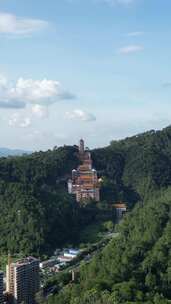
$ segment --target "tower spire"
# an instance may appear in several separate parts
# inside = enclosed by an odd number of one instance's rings
[[[79,150],[80,154],[84,154],[85,150],[84,144],[84,140],[82,139],[80,139],[79,146]]]

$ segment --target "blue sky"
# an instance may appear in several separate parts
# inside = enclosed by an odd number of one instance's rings
[[[0,0],[0,146],[33,150],[46,149],[65,144],[75,144],[80,137],[84,137],[90,147],[107,145],[112,139],[118,139],[150,129],[159,129],[170,124],[171,120],[171,63],[171,23],[170,16],[171,4],[170,0],[53,0],[46,1],[41,0]]]

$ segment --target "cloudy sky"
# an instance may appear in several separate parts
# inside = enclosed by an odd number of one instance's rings
[[[5,147],[32,150],[46,149],[65,144],[75,144],[80,137],[84,137],[90,147],[107,145],[112,139],[118,139],[150,129],[159,129],[171,124],[171,21],[170,17],[171,5],[171,0],[35,0],[0,0],[0,146]]]

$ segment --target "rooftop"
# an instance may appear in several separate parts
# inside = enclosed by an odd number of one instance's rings
[[[30,256],[31,257],[27,257],[17,261],[18,262],[12,263],[12,264],[16,266],[19,266],[31,264],[33,262],[37,261],[39,260],[35,258]]]
[[[114,204],[114,207],[118,209],[121,208],[127,208],[126,204],[124,203],[116,203],[118,204]]]

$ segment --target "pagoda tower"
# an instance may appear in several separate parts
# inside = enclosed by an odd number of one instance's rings
[[[79,153],[83,155],[85,151],[85,148],[84,141],[82,138],[79,143]]]
[[[91,156],[91,154],[89,150],[85,150],[84,141],[82,138],[79,143],[79,156],[81,163],[78,167],[77,169],[72,170],[72,177],[73,178],[68,181],[68,191],[70,194],[74,194],[76,197],[77,202],[87,202],[92,200],[97,202],[100,201],[100,184],[98,179],[97,172],[93,167]]]

